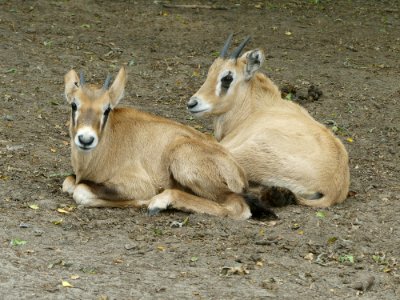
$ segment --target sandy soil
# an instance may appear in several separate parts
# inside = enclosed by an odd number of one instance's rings
[[[400,299],[399,257],[400,143],[399,101],[400,1],[277,1],[174,1],[173,4],[212,5],[208,8],[167,8],[159,1],[3,1],[0,5],[0,224],[0,289],[3,299],[290,299],[337,298]],[[63,76],[71,67],[85,72],[88,81],[101,83],[107,73],[115,73],[122,64],[127,65],[130,76],[123,104],[177,120],[211,133],[211,121],[193,119],[185,108],[186,101],[201,86],[208,68],[229,32],[235,32],[235,44],[248,34],[254,36],[250,47],[264,49],[267,54],[266,71],[280,87],[293,87],[298,94],[306,92],[311,85],[317,86],[324,94],[318,101],[306,101],[302,103],[317,120],[336,130],[350,153],[353,196],[341,205],[322,210],[293,206],[277,209],[280,219],[276,222],[238,221],[169,211],[153,218],[132,209],[95,209],[75,208],[73,200],[61,192],[60,187],[65,175],[71,173],[68,130],[69,108],[63,97]],[[179,229],[170,226],[175,221],[182,222],[188,217],[188,223]],[[70,209],[69,214],[58,212],[59,208]]]

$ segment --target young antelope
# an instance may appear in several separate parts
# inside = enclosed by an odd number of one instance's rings
[[[350,180],[347,151],[341,141],[327,128],[316,120],[301,106],[293,102],[282,99],[279,89],[265,74],[259,71],[265,59],[263,52],[258,49],[249,51],[239,56],[248,41],[248,37],[228,56],[228,50],[232,38],[230,34],[219,56],[210,67],[206,80],[200,88],[190,99],[187,104],[189,111],[196,116],[212,115],[214,119],[214,133],[216,138],[235,158],[244,169],[251,185],[267,190],[273,187],[285,188],[293,192],[297,203],[308,206],[319,207],[327,207],[344,201],[348,193]]]
[[[230,153],[214,140],[191,128],[170,120],[139,111],[132,108],[116,108],[123,96],[127,77],[125,68],[121,68],[111,87],[109,76],[102,87],[86,84],[82,75],[79,77],[73,69],[65,75],[65,96],[71,107],[70,133],[71,139],[71,158],[74,175],[66,178],[63,184],[63,191],[69,193],[78,204],[89,207],[147,207],[151,216],[169,207],[190,212],[203,213],[223,217],[227,216],[236,219],[248,219],[253,213],[274,216],[272,211],[259,205],[258,200],[242,194],[246,190],[248,183],[244,172]]]

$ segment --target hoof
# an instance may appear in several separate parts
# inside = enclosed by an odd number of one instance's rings
[[[160,211],[166,210],[169,206],[171,202],[171,192],[170,190],[166,190],[159,194],[157,195],[152,198],[148,206],[148,214],[149,216],[153,216],[159,214]]]
[[[163,209],[157,208],[150,208],[152,209],[148,209],[147,215],[150,216],[154,216],[159,214],[162,210]]]

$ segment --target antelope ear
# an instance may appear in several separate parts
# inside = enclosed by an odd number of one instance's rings
[[[111,101],[111,108],[115,108],[124,95],[124,92],[127,79],[127,73],[125,67],[121,67],[114,81],[109,90],[109,93]]]
[[[79,81],[80,83],[79,77],[75,71],[74,70],[70,70],[64,77],[65,89],[65,96],[68,103],[71,103],[73,99],[72,95],[79,87]]]
[[[260,68],[263,63],[265,59],[265,57],[263,51],[259,49],[257,49],[248,52],[244,54],[246,58],[245,76],[245,80],[250,80],[258,69]]]

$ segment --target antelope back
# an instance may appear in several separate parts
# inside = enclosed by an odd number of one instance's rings
[[[256,72],[261,66],[265,59],[262,50],[257,49],[247,52],[240,57],[239,56],[241,52],[250,39],[248,36],[229,56],[227,53],[233,35],[230,35],[223,48],[220,56],[213,63],[210,68],[206,79],[201,87],[190,99],[187,104],[189,111],[194,114],[199,116],[207,114],[218,115],[225,113],[230,110],[235,103],[234,102],[237,95],[245,93],[251,80]]]
[[[111,87],[109,87],[110,81],[110,77],[108,76],[103,86],[99,87],[94,85],[86,84],[82,72],[79,78],[74,70],[69,71],[64,77],[65,85],[65,94],[67,102],[71,105],[71,115],[70,132],[73,143],[79,150],[88,151],[95,149],[101,139],[108,120],[109,115],[119,102],[123,95],[127,78],[125,69],[121,68]]]

